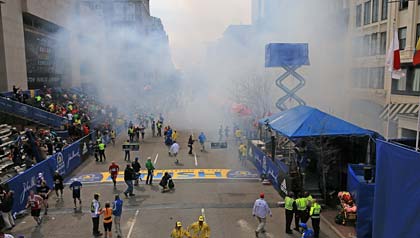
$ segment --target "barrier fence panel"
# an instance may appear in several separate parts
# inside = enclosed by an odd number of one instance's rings
[[[419,237],[420,218],[419,220],[420,208],[419,198],[420,196],[420,175],[419,171],[420,165],[420,153],[400,146],[383,141],[378,140],[376,148],[377,159],[376,166],[376,183],[373,214],[373,238],[404,238]]]
[[[53,189],[53,176],[56,170],[64,177],[68,175],[78,167],[82,162],[82,156],[87,153],[83,148],[86,141],[90,140],[94,132],[93,132],[68,146],[62,151],[57,153],[22,173],[14,177],[7,182],[8,189],[15,191],[15,198],[12,212],[19,212],[25,209],[25,207],[30,190],[34,190],[36,187],[37,178],[39,173],[42,173],[49,187]]]

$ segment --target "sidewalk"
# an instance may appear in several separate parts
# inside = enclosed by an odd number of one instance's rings
[[[335,223],[335,218],[338,213],[338,210],[336,210],[329,208],[330,209],[323,210],[321,214],[321,220],[325,222],[340,238],[355,238],[356,234],[355,225],[353,224],[342,225]],[[322,226],[321,229],[322,231]]]

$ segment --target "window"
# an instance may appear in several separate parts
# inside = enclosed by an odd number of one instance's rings
[[[371,40],[370,44],[371,42],[370,49],[370,55],[377,55],[377,39],[378,35],[377,33],[373,33],[371,36]]]
[[[379,50],[379,54],[382,55],[386,54],[386,42],[387,38],[386,40],[387,35],[386,32],[381,32],[380,35],[380,41]]]
[[[378,20],[379,0],[372,0],[372,23],[377,22]]]
[[[417,42],[420,36],[420,24],[417,24],[416,29],[416,40],[415,44],[417,44]]]
[[[371,1],[368,1],[364,3],[364,25],[370,24],[371,18]]]
[[[385,20],[387,19],[388,9],[388,0],[382,0],[382,9],[381,20]]]
[[[360,88],[368,88],[369,81],[369,77],[368,68],[361,68],[360,71],[361,69],[360,77],[361,75],[360,80]]]
[[[360,27],[361,25],[362,9],[362,5],[357,5],[356,10],[356,27]]]
[[[369,55],[370,45],[371,36],[369,35],[364,35],[363,38],[363,50],[362,54],[363,56],[367,56]]]
[[[409,0],[401,0],[399,1],[400,3],[399,9],[402,10],[407,9],[409,4]]]
[[[398,29],[399,45],[400,50],[404,50],[406,46],[406,34],[407,28],[405,27]]]
[[[403,76],[399,79],[392,79],[392,89],[396,91],[406,91],[407,81],[407,69],[402,69]]]
[[[414,73],[412,87],[412,91],[415,92],[419,92],[420,90],[420,68],[415,68]]]

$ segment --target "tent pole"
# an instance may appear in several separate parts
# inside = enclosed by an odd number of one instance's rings
[[[325,205],[327,201],[326,196],[326,179],[324,167],[323,158],[324,155],[323,150],[323,138],[321,134],[320,139],[320,162],[321,166],[322,180],[322,193]]]

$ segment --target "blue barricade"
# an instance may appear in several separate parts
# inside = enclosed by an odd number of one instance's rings
[[[64,177],[68,175],[82,163],[82,154],[84,153],[83,149],[84,145],[80,146],[82,141],[83,145],[86,138],[90,138],[94,132],[84,137],[68,146],[61,152],[57,153],[45,160],[37,164],[33,167],[25,171],[25,172],[14,177],[7,182],[8,187],[15,192],[16,196],[13,206],[13,212],[18,212],[24,210],[29,192],[30,190],[35,189],[37,177],[39,173],[42,173],[49,187],[53,188],[53,178],[54,172],[58,170],[60,174]]]
[[[50,126],[57,127],[67,124],[67,119],[45,111],[32,106],[28,105],[2,97],[0,97],[0,111],[2,111],[17,116],[34,120]]]
[[[265,174],[270,181],[271,181],[276,190],[281,190],[280,186],[282,181],[279,181],[279,177],[280,173],[287,174],[287,166],[282,162],[276,160],[274,163],[271,158],[264,153],[261,149],[254,145],[250,143],[248,147],[249,149],[248,154],[251,158],[252,163],[253,162],[256,167],[259,174]]]
[[[347,189],[352,195],[357,205],[357,220],[356,227],[357,237],[364,238],[372,238],[372,224],[373,202],[375,188],[375,184],[367,184],[364,179],[364,173],[363,169],[364,165],[360,165],[348,164]]]

